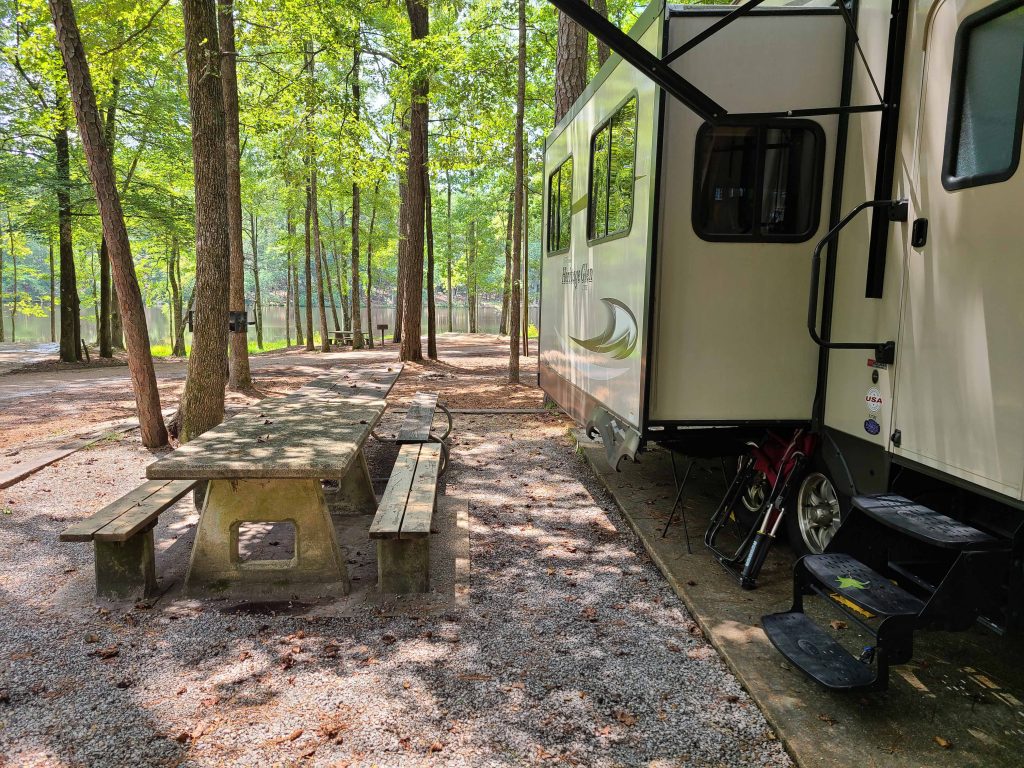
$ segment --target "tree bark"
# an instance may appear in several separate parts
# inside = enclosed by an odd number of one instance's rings
[[[111,329],[110,323],[111,303],[111,278],[108,248],[104,237],[101,242],[100,253],[100,310],[98,324],[98,333],[99,355],[103,358],[112,358]],[[112,80],[112,92],[106,115],[105,140],[112,158],[115,147],[116,113],[119,90],[119,80],[115,76]]]
[[[286,348],[291,347],[290,315],[292,296],[292,259],[291,246],[289,242],[286,251],[286,304],[285,308],[284,321],[286,336]]]
[[[325,254],[323,259],[325,271],[326,293],[330,305],[331,313],[335,328],[340,329],[343,327],[340,322],[333,291],[334,286],[330,261]],[[341,279],[339,261],[336,249],[332,248],[332,256],[334,263],[334,268],[338,275],[337,279],[340,285]],[[344,299],[343,294],[339,295],[344,306]]]
[[[426,286],[427,290],[427,316],[428,358],[437,360],[436,327],[434,241],[432,214],[432,192],[428,166],[424,171],[424,181],[426,201],[425,210],[426,226],[427,272]]]
[[[522,301],[523,305],[522,326],[522,338],[523,354],[529,358],[529,255],[530,251],[529,244],[530,217],[529,210],[529,189],[528,154],[524,158],[523,207],[523,268]]]
[[[56,166],[56,193],[58,206],[60,280],[60,359],[65,362],[77,362],[81,360],[80,326],[76,268],[74,260],[70,190],[70,158],[68,129],[61,127],[54,134]]]
[[[367,239],[366,278],[366,304],[367,332],[366,336],[367,344],[370,349],[374,349],[374,329],[372,315],[372,266],[373,238],[376,218],[377,204],[380,182],[378,181],[374,185],[373,201],[371,208],[371,215]]]
[[[51,343],[56,341],[56,287],[55,266],[53,242],[52,231],[48,233],[49,259],[50,302],[50,339]]]
[[[556,124],[567,114],[575,101],[583,92],[587,86],[588,33],[568,16],[559,11],[558,18],[558,35],[556,53],[555,92],[555,111],[554,118]]]
[[[477,333],[476,312],[476,304],[477,300],[476,285],[476,218],[470,220],[469,227],[469,237],[467,261],[467,295],[468,329],[469,333]]]
[[[315,351],[313,328],[312,272],[311,225],[311,191],[307,176],[304,229],[305,279],[305,320],[307,333],[305,347],[307,351]]]
[[[239,111],[233,5],[233,0],[218,0],[218,27],[221,57],[219,69],[224,110],[229,254],[229,311],[242,312],[246,311],[245,296],[245,274],[240,172],[240,144]],[[241,328],[229,332],[229,372],[228,387],[233,390],[247,390],[252,388],[251,370],[248,355],[247,326],[243,324]]]
[[[150,449],[166,445],[167,441],[151,354],[144,305],[134,269],[129,240],[121,206],[112,159],[104,137],[104,128],[97,105],[85,53],[70,0],[50,0],[50,6],[84,149],[109,251],[123,317],[127,320],[128,363],[138,411],[143,444]]]
[[[520,384],[520,335],[521,263],[523,232],[524,147],[524,120],[526,77],[526,21],[525,8],[526,0],[518,0],[518,45],[517,100],[515,126],[514,155],[515,178],[514,191],[513,230],[509,332],[509,383]]]
[[[252,270],[254,285],[254,294],[253,307],[258,349],[263,350],[264,345],[263,336],[263,325],[262,306],[258,257],[258,217],[250,210],[249,214],[250,224],[250,238],[252,257]]]
[[[330,337],[328,333],[324,291],[325,258],[323,254],[319,220],[318,203],[318,184],[316,158],[311,165],[311,175],[310,182],[311,196],[310,203],[312,220],[313,240],[316,264],[316,280],[319,321],[321,336],[321,344],[320,348],[322,352],[330,352]]]
[[[359,184],[354,182],[352,186],[353,199],[351,259],[351,324],[353,349],[360,349],[364,347],[361,318],[360,258],[360,189]],[[360,102],[361,96],[360,81],[360,59],[359,30],[357,26],[353,51],[352,91],[354,118],[357,123],[360,119]]]
[[[182,0],[192,137],[195,199],[196,277],[193,291],[194,313],[192,348],[180,410],[181,417],[180,438],[184,443],[223,421],[228,349],[227,311],[229,306],[230,248],[226,155],[226,128],[220,70],[217,9],[214,0]]]
[[[289,258],[292,264],[291,276],[292,280],[292,295],[296,333],[296,346],[304,346],[304,337],[302,323],[302,314],[300,306],[299,280],[298,276],[299,270],[298,259],[293,259],[293,248],[295,233],[295,227],[292,217],[292,211],[289,207],[287,213],[286,224],[289,246]]]
[[[453,332],[453,305],[454,301],[453,290],[452,267],[453,254],[452,243],[452,233],[451,204],[452,192],[450,170],[446,168],[447,204],[446,217],[447,221],[446,232],[447,241],[446,254],[447,278],[448,322],[448,333]]]
[[[422,361],[421,323],[423,282],[426,159],[427,148],[429,79],[423,73],[414,78],[411,91],[409,144],[407,170],[408,224],[408,244],[405,263],[401,267],[403,278],[403,308],[400,359],[404,361]],[[428,0],[405,0],[413,41],[426,38],[429,34]]]
[[[597,39],[597,53],[599,66],[603,65],[610,56],[610,49],[606,44]],[[607,0],[592,0],[591,4],[594,10],[607,20],[608,14]]]
[[[501,313],[499,327],[499,336],[508,334],[509,303],[511,287],[513,216],[515,189],[510,191],[508,203],[506,223],[505,256],[505,262]]]
[[[397,255],[396,284],[395,317],[393,333],[393,343],[400,343],[402,335],[403,310],[404,306],[404,278],[403,265],[408,258],[407,254],[409,242],[409,208],[407,174],[399,174],[399,201],[398,224],[399,237]],[[407,120],[402,118],[402,129],[407,148],[408,149]]]
[[[182,305],[182,287],[179,280],[180,272],[180,249],[177,235],[172,235],[171,248],[171,262],[169,271],[169,277],[172,294],[172,323],[174,331],[172,346],[172,355],[183,357],[185,353],[184,344]]]

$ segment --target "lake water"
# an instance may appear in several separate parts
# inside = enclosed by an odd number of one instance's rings
[[[16,325],[16,341],[41,342],[50,340],[50,323],[48,314],[41,317],[30,317],[18,314]],[[151,343],[156,344],[171,343],[170,309],[166,306],[147,307],[147,319]],[[281,306],[270,306],[263,309],[263,333],[265,342],[285,340],[285,308]],[[477,307],[477,331],[483,333],[497,333],[500,321],[500,307],[486,305]],[[394,327],[394,308],[373,306],[373,329],[375,336],[380,337],[375,325],[385,322],[392,331]],[[96,329],[95,316],[89,309],[82,314],[82,335],[90,344],[96,340]],[[456,305],[453,309],[453,330],[463,332],[468,331],[468,308]],[[437,332],[447,331],[447,307],[438,306],[437,311]],[[538,324],[538,306],[530,307],[530,320],[534,325]],[[7,340],[11,340],[10,315],[5,315],[4,322]],[[334,328],[333,317],[328,306],[328,327]],[[294,319],[288,324],[294,341]],[[314,327],[318,330],[318,316],[314,311]],[[424,311],[422,321],[424,332],[426,328],[426,312]],[[364,331],[366,331],[365,308],[363,314]],[[254,328],[250,327],[250,337],[254,336]],[[56,329],[59,335],[59,317]]]

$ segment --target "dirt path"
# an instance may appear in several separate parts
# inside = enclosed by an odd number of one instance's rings
[[[0,765],[57,766],[189,765],[506,766],[566,764],[588,766],[787,766],[791,764],[765,722],[641,549],[567,437],[568,420],[552,414],[457,416],[446,495],[468,500],[470,509],[470,569],[468,601],[439,615],[388,616],[369,605],[345,617],[304,614],[299,606],[267,606],[237,611],[218,601],[160,600],[152,607],[92,602],[91,553],[86,545],[57,544],[59,530],[135,484],[153,458],[133,437],[76,454],[5,492],[0,544],[10,561],[0,573],[0,742]],[[539,404],[541,393],[533,386],[508,387],[501,374],[504,344],[456,339],[442,349],[445,363],[407,367],[390,403],[396,406],[415,389],[439,389],[454,407],[507,407],[509,402]],[[158,569],[167,576],[170,553],[189,547],[196,517],[187,500],[160,519]]]

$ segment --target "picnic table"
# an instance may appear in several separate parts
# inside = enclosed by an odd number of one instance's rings
[[[147,477],[153,480],[207,480],[208,484],[184,587],[187,594],[198,595],[237,593],[250,597],[289,597],[297,593],[348,594],[350,587],[348,571],[335,534],[321,480],[338,481],[337,501],[359,512],[374,513],[376,502],[362,447],[386,408],[386,398],[402,370],[400,364],[387,367],[338,372],[316,379],[288,396],[264,400],[191,441],[147,467]],[[288,560],[242,560],[239,554],[239,527],[246,523],[284,523],[294,525],[294,556]]]

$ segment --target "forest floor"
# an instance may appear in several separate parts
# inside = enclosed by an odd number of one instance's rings
[[[188,498],[163,515],[156,530],[158,571],[165,578],[160,599],[136,604],[94,600],[91,547],[57,542],[59,531],[135,486],[154,457],[132,432],[73,454],[0,493],[0,543],[6,558],[0,585],[0,766],[246,765],[459,766],[581,765],[586,766],[791,766],[776,736],[646,554],[568,437],[569,420],[542,408],[542,394],[535,384],[536,359],[524,360],[522,385],[506,384],[507,340],[491,336],[446,335],[439,339],[440,361],[406,366],[388,404],[399,410],[415,390],[436,391],[451,409],[531,409],[533,413],[457,414],[444,495],[469,502],[467,598],[440,611],[389,613],[370,601],[333,614],[329,606],[234,604],[183,599],[177,587],[198,518]],[[15,374],[0,377],[0,433],[8,453],[32,442],[130,415],[131,402],[125,369]],[[396,361],[396,348],[322,354],[293,349],[252,359],[260,394],[286,392],[330,368]],[[184,363],[158,363],[164,407],[173,407],[183,385]],[[387,449],[371,440],[366,451],[375,471],[387,460]]]

